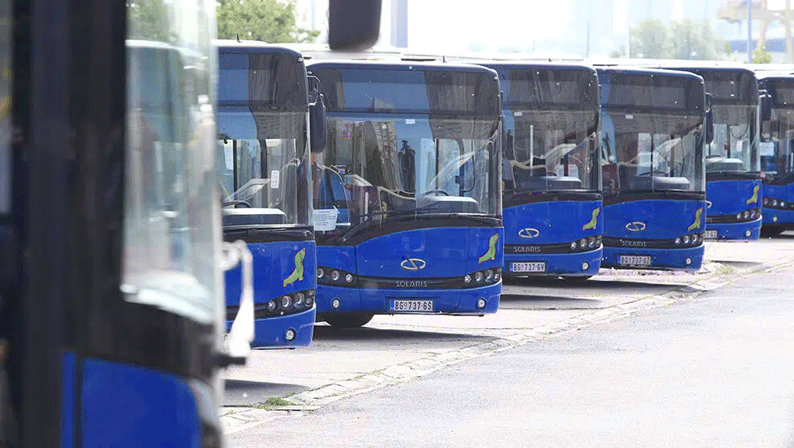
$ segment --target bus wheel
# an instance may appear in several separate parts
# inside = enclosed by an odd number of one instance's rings
[[[771,237],[780,235],[780,234],[785,230],[780,227],[778,227],[762,226],[760,233],[761,238],[762,237]]]
[[[333,327],[338,328],[357,328],[365,325],[373,319],[374,315],[372,314],[334,314],[330,315],[327,315],[324,320]]]

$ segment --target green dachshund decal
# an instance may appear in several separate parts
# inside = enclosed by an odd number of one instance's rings
[[[304,280],[304,268],[303,263],[306,253],[305,247],[295,254],[295,268],[291,275],[283,281],[283,288],[293,283],[298,280]]]
[[[758,201],[758,196],[760,185],[756,185],[753,191],[753,195],[746,201],[746,205],[759,202]]]
[[[703,211],[703,209],[698,209],[696,213],[696,217],[694,222],[687,228],[687,231],[692,231],[701,227],[701,219]]]
[[[478,263],[482,263],[488,260],[495,260],[496,250],[496,244],[498,240],[498,234],[494,234],[489,241],[489,248],[487,252],[482,256],[478,258]]]
[[[595,229],[596,229],[598,218],[600,212],[600,208],[597,208],[592,211],[592,217],[590,221],[591,222],[589,222],[583,226],[582,230]]]

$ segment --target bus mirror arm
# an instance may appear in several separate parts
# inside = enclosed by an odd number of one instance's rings
[[[325,149],[327,142],[326,115],[326,108],[323,95],[317,91],[314,96],[314,101],[309,105],[310,147],[312,153],[322,153]]]
[[[239,240],[233,243],[224,243],[224,253],[226,253],[224,270],[228,270],[239,264],[241,265],[242,277],[242,290],[237,314],[231,326],[231,330],[225,337],[223,351],[217,355],[217,363],[219,367],[224,368],[234,364],[239,365],[244,365],[251,350],[251,343],[255,337],[254,320],[253,277],[253,260],[252,255],[245,242]]]
[[[705,119],[705,144],[711,144],[713,140],[714,136],[713,108],[712,107],[711,94],[706,93],[706,105],[707,109]]]
[[[771,111],[772,107],[771,102],[771,96],[766,89],[760,89],[759,92],[759,111],[760,119],[762,122],[771,121]]]

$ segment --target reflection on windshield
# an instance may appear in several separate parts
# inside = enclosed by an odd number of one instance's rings
[[[0,2],[0,215],[11,212],[11,109],[11,32],[12,28],[9,23],[7,2]]]
[[[762,124],[762,141],[759,146],[759,150],[761,157],[761,168],[767,180],[776,178],[783,179],[794,173],[794,110],[786,109],[774,109],[771,121]]]
[[[603,112],[602,117],[602,157],[603,185],[605,193],[621,191],[687,191],[702,192],[706,189],[703,169],[698,156],[703,153],[698,150],[699,140],[698,134],[702,118],[695,116],[616,113]]]
[[[714,117],[714,138],[711,144],[706,145],[706,172],[743,171],[758,171],[758,155],[756,147],[756,108],[751,106],[714,105],[712,108]]]
[[[315,209],[336,209],[336,225],[324,229],[315,223],[317,231],[340,230],[365,221],[383,220],[393,216],[420,213],[457,213],[496,214],[496,207],[490,191],[493,177],[496,173],[493,143],[496,129],[496,121],[413,118],[381,116],[376,118],[365,119],[356,117],[330,118],[328,145],[324,153],[315,156],[316,179],[314,197]]]
[[[598,172],[593,155],[593,148],[596,142],[597,115],[592,111],[559,111],[537,110],[535,111],[514,111],[505,114],[505,161],[503,175],[505,182],[505,191],[591,190],[600,188],[598,181]]]

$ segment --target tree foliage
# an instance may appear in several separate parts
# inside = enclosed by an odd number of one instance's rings
[[[726,43],[715,35],[709,21],[698,22],[690,19],[672,22],[668,25],[657,19],[646,19],[631,29],[631,57],[657,59],[683,59],[712,60],[722,57]]]
[[[296,26],[295,7],[293,2],[284,3],[277,0],[220,0],[217,9],[218,37],[224,39],[236,39],[239,35],[239,39],[256,40],[273,43],[310,42],[320,33]]]
[[[772,55],[767,52],[763,47],[758,47],[753,51],[752,62],[755,64],[768,64],[772,62]]]
[[[155,41],[168,42],[169,34],[169,20],[167,8],[162,0],[128,0],[126,3],[129,29],[128,34],[130,38],[134,39],[151,40]]]

